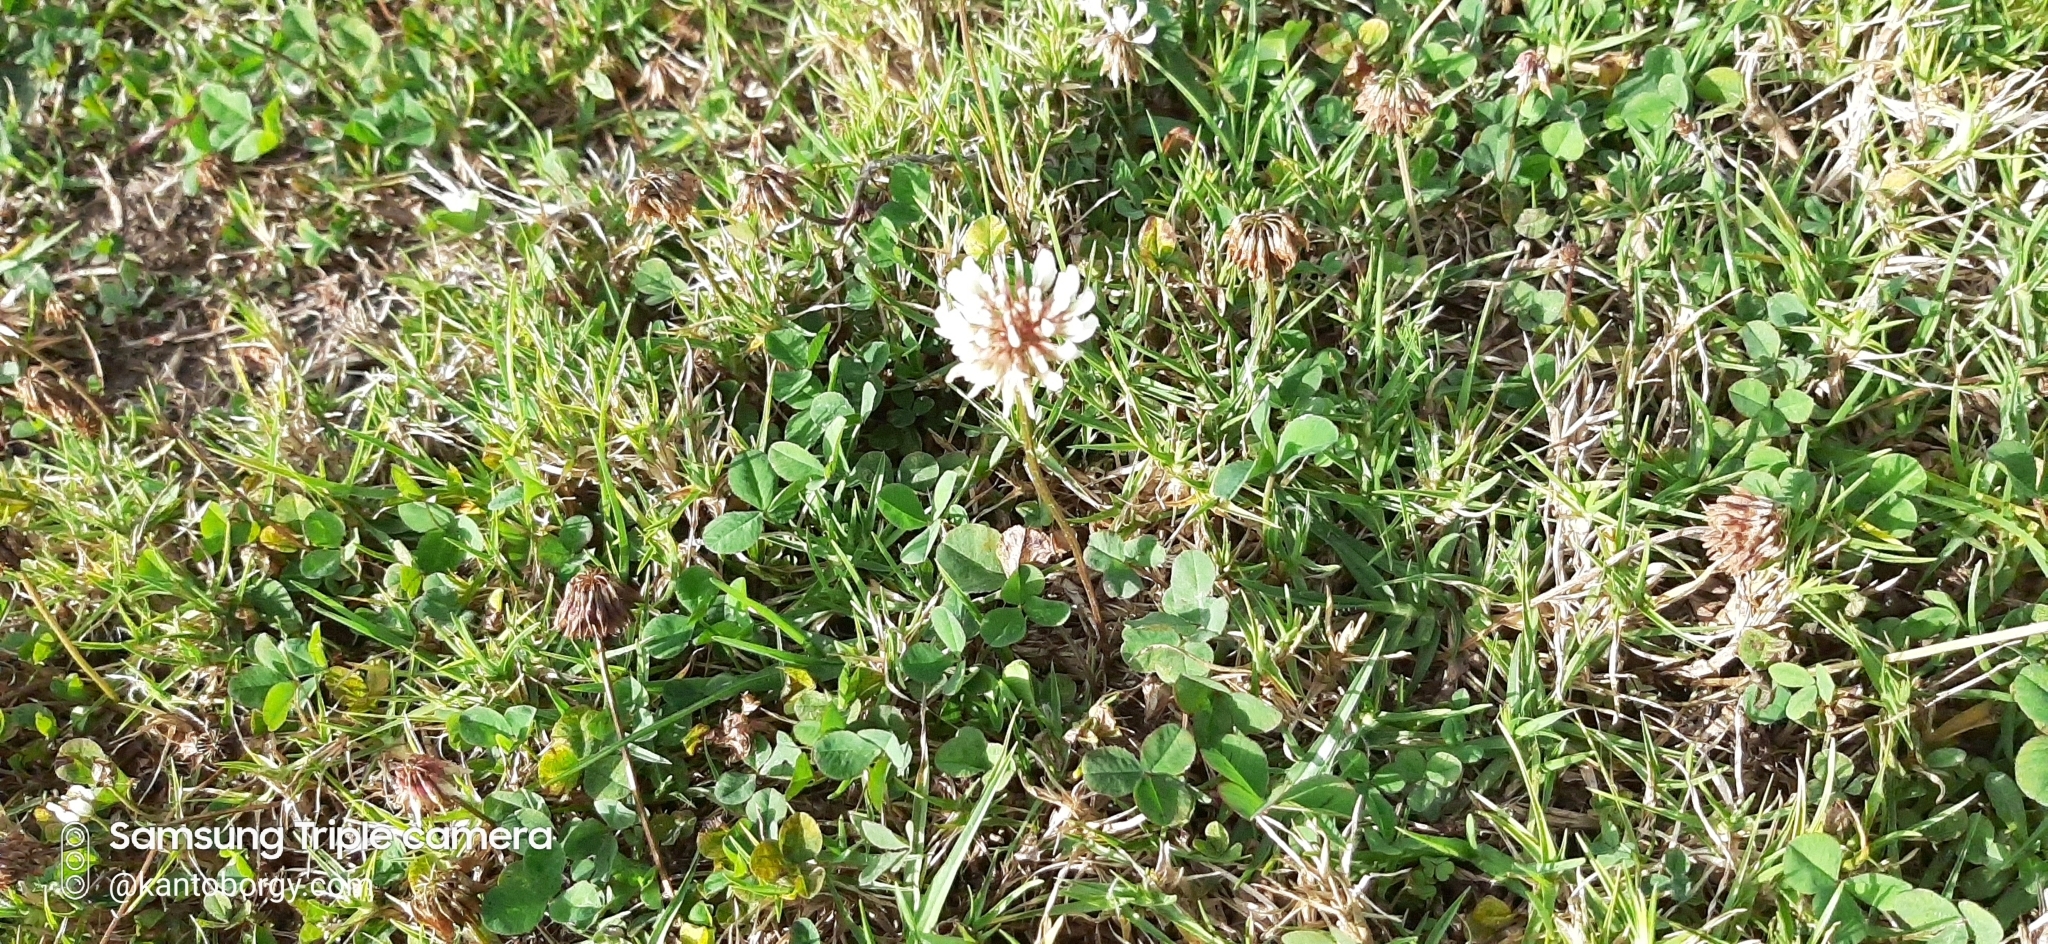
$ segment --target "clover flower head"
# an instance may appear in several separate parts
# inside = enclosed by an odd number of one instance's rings
[[[1059,267],[1049,250],[1041,249],[1028,270],[1016,256],[1010,266],[986,271],[970,257],[945,277],[946,297],[937,311],[938,333],[949,342],[958,361],[947,379],[966,379],[975,395],[994,388],[1007,407],[1021,402],[1029,414],[1036,415],[1032,392],[1038,384],[1054,392],[1065,386],[1059,367],[1079,356],[1078,345],[1093,337],[1098,321],[1090,314],[1096,295],[1084,285],[1079,267]]]
[[[1103,0],[1080,0],[1079,5],[1082,11],[1097,22],[1097,29],[1083,40],[1083,44],[1101,65],[1104,75],[1114,87],[1134,81],[1141,69],[1140,50],[1156,39],[1157,27],[1147,21],[1144,4],[1115,3],[1106,5]]]

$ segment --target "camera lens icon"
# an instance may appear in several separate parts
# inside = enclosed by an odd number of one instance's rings
[[[59,895],[76,900],[84,898],[88,890],[90,875],[89,833],[82,824],[67,824],[60,832],[60,852],[56,890]]]

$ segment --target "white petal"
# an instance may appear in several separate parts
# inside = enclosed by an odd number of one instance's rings
[[[1069,319],[1078,320],[1092,310],[1096,300],[1096,294],[1090,289],[1083,287],[1067,307],[1066,314]]]
[[[1048,306],[1048,312],[1057,317],[1064,317],[1071,307],[1081,289],[1081,273],[1078,267],[1070,266],[1060,272],[1052,288]]]
[[[1101,0],[1079,0],[1076,6],[1085,14],[1096,19],[1108,19],[1108,14]]]
[[[973,321],[972,312],[985,307],[994,286],[975,260],[968,258],[947,276],[945,286],[947,294],[963,316]]]
[[[1098,329],[1098,320],[1092,316],[1083,316],[1069,322],[1064,333],[1063,340],[1071,344],[1077,344],[1085,342],[1092,338]],[[1092,303],[1092,292],[1089,299]],[[1070,360],[1072,355],[1067,355]]]
[[[1033,286],[1041,294],[1051,289],[1059,273],[1057,262],[1048,248],[1041,247],[1036,256],[1031,270]]]
[[[936,326],[936,330],[939,336],[950,344],[956,357],[963,356],[962,352],[971,345],[973,328],[960,323],[957,319],[950,320],[942,318]]]
[[[977,396],[990,387],[996,385],[997,379],[990,370],[983,366],[962,362],[954,367],[947,375],[947,381],[966,380],[970,387],[970,396]]]
[[[1156,25],[1148,25],[1143,32],[1130,37],[1130,42],[1137,45],[1150,45],[1158,33]]]

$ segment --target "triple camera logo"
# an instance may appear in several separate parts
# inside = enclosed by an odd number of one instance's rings
[[[56,881],[53,891],[60,896],[75,900],[83,899],[86,895],[90,884],[89,832],[83,825],[74,823],[63,827],[60,838],[60,851]]]

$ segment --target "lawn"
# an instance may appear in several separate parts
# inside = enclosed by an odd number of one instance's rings
[[[1888,1],[631,0],[0,0],[0,939],[19,941],[1243,942],[1249,944],[1997,941],[2048,935],[2048,7],[2033,0]],[[420,841],[497,830],[512,842]]]

